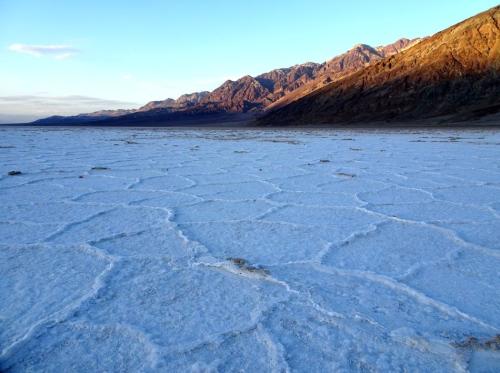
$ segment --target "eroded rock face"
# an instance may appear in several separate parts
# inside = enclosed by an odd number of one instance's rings
[[[272,101],[273,101],[295,90],[316,77],[323,65],[323,64],[309,62],[307,63],[293,66],[289,68],[281,69],[277,69],[267,73],[259,75],[256,79],[262,84],[269,87],[268,88],[272,93]]]
[[[391,44],[375,48],[365,44],[358,44],[348,51],[322,64],[315,74],[315,76],[277,100],[265,109],[272,110],[282,107],[303,97],[316,90],[356,72],[366,67],[372,63],[379,61],[386,57],[391,56],[417,43],[421,39],[415,39],[411,40],[402,38]]]
[[[266,98],[271,92],[256,79],[250,76],[246,76],[236,81],[229,80],[216,89],[205,98],[201,104],[215,103],[219,107],[230,112],[244,112],[265,105]]]
[[[405,38],[402,38],[395,42],[386,46],[380,46],[375,49],[384,57],[388,57],[403,51],[418,43],[424,39],[418,38],[410,40]]]
[[[140,108],[138,111],[146,111],[156,109],[172,109],[176,110],[188,108],[193,106],[199,104],[201,100],[208,96],[209,92],[204,91],[202,92],[196,92],[182,95],[176,100],[170,98],[160,101],[152,101]]]
[[[420,42],[412,47],[382,60],[312,93],[284,107],[278,109],[261,119],[262,124],[333,123],[371,121],[410,120],[446,116],[451,120],[462,120],[500,111],[500,7],[497,6]]]
[[[375,48],[365,44],[360,44],[343,54],[321,64],[311,62],[286,68],[278,69],[260,75],[256,77],[246,76],[236,81],[227,81],[201,101],[201,105],[213,104],[224,110],[231,112],[245,112],[251,110],[262,110],[266,108],[285,104],[304,96],[308,93],[325,85],[355,72],[375,61],[379,61],[385,57],[397,53],[415,41],[407,39],[401,39],[396,42],[383,47]]]
[[[319,76],[320,78],[325,79],[329,78],[333,81],[348,75],[365,67],[371,63],[396,54],[418,41],[420,39],[409,40],[411,39],[402,38],[391,44],[375,48],[365,44],[359,44],[355,46],[349,51],[326,62],[320,71]]]
[[[203,91],[201,92],[193,92],[195,93],[181,95],[175,102],[179,105],[195,105],[199,103],[210,94],[209,93],[208,91]]]
[[[222,85],[211,93],[203,100],[199,103],[202,105],[215,105],[224,110],[231,112],[245,112],[251,110],[261,110],[282,97],[300,87],[315,78],[322,65],[314,63],[306,63],[288,68],[278,69],[260,75],[256,77],[245,76],[235,81],[228,80]]]

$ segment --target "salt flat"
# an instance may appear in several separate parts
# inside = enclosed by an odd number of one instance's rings
[[[499,335],[500,331],[500,132],[491,130],[342,130],[231,130],[0,128],[0,371],[58,371],[314,371],[500,371]],[[9,177],[8,172],[18,170],[23,174]]]

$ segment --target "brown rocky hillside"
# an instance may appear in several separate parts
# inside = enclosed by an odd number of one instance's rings
[[[449,120],[465,120],[500,111],[500,5],[434,35],[405,50],[334,82],[282,107],[273,110],[258,121],[262,124],[274,124],[278,125],[388,121],[415,120],[438,117]]]

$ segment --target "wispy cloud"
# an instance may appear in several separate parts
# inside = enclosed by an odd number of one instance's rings
[[[140,106],[138,103],[76,95],[68,96],[30,95],[13,95],[11,96],[0,96],[0,123],[5,123],[24,122],[54,115],[73,115],[107,109],[125,109],[134,108]]]
[[[40,45],[18,44],[13,44],[8,47],[8,49],[13,52],[27,54],[38,57],[45,56],[49,56],[59,60],[67,59],[80,52],[78,49],[68,45]]]
[[[136,103],[127,102],[118,100],[105,99],[78,95],[62,96],[34,95],[13,95],[9,96],[0,96],[0,105],[5,104],[15,104],[19,103],[28,104],[61,105],[78,105],[101,106],[111,106],[109,107],[136,105]]]

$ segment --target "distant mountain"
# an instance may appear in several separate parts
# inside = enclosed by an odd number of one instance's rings
[[[176,103],[176,100],[171,98],[164,99],[166,100],[152,101],[148,102],[147,104],[141,107],[137,110],[134,110],[134,112],[141,111],[146,111],[156,109],[160,109],[171,108],[175,107]]]
[[[353,53],[356,62],[376,54],[394,54],[337,80],[333,79],[326,86],[313,89],[306,95],[293,100],[288,97],[284,105],[272,107],[268,114],[259,120],[260,124],[286,125],[295,124],[306,124],[417,120],[439,117],[445,120],[467,120],[500,111],[500,5],[417,43],[406,41],[392,47],[382,47],[371,49],[365,46]],[[339,60],[336,66],[345,66],[345,62]]]
[[[395,53],[414,42],[407,39],[401,39],[396,42],[383,47],[375,48],[362,44],[341,55],[321,64],[311,62],[273,70],[255,77],[245,76],[235,81],[229,80],[211,92],[199,92],[183,95],[176,100],[170,98],[160,101],[152,101],[138,109],[130,110],[108,110],[68,117],[54,116],[36,121],[35,124],[83,124],[87,122],[97,124],[136,123],[143,121],[155,121],[163,123],[186,120],[195,121],[198,116],[202,122],[209,117],[225,115],[230,120],[248,119],[261,113],[266,109],[289,102],[305,95],[311,91],[341,77],[363,68],[372,62],[380,60],[385,56]]]
[[[211,93],[207,91],[204,91],[200,92],[196,92],[194,93],[181,95],[176,101],[176,103],[179,107],[186,106],[193,106],[197,104],[198,104],[210,94]]]
[[[201,104],[210,104],[228,112],[238,112],[257,111],[261,110],[278,99],[291,92],[314,78],[322,65],[314,63],[306,63],[288,68],[277,69],[260,75],[256,77],[245,76],[235,81],[229,80],[209,94],[205,99],[201,101]]]
[[[278,69],[259,75],[256,79],[270,91],[272,95],[271,95],[270,99],[274,101],[300,87],[309,81],[315,78],[322,65],[312,62],[308,62],[303,64],[297,65],[287,68]]]
[[[63,124],[82,124],[102,121],[107,119],[120,117],[134,112],[137,110],[131,110],[119,109],[117,110],[104,110],[98,111],[91,113],[82,114],[71,116],[52,116],[34,121],[33,124],[52,124],[56,125]]]
[[[235,81],[229,80],[213,91],[201,104],[211,104],[225,111],[232,112],[246,112],[254,109],[258,109],[265,105],[266,102],[270,93],[268,89],[261,84],[257,79],[250,76],[246,76]]]
[[[73,116],[53,116],[35,121],[34,124],[80,124],[98,122],[109,120],[114,120],[119,117],[151,111],[168,113],[185,110],[197,105],[204,98],[210,93],[208,92],[196,92],[189,94],[185,94],[181,96],[176,100],[170,98],[160,101],[152,101],[143,106],[138,109],[126,110],[103,110],[91,113],[81,114]]]
[[[161,101],[152,101],[138,109],[137,111],[141,112],[150,110],[155,109],[173,109],[177,110],[186,109],[193,106],[199,104],[202,100],[208,96],[210,92],[206,91],[198,92],[187,94],[182,95],[176,100],[169,98],[165,100]]]

